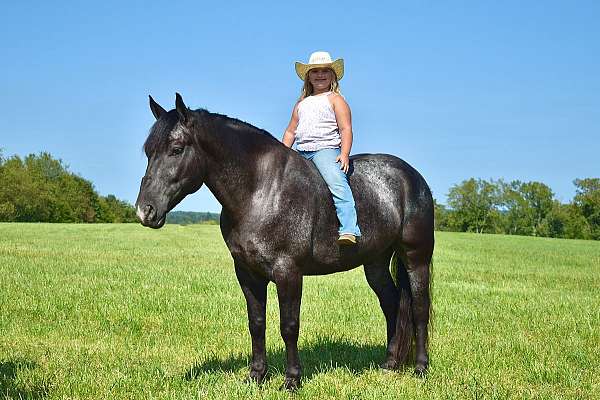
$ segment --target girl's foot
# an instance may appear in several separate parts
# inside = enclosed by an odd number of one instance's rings
[[[341,234],[338,239],[338,244],[343,245],[355,245],[356,243],[356,237],[354,236],[356,235],[344,233],[346,234]]]

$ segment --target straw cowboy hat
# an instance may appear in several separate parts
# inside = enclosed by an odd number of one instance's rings
[[[329,52],[319,51],[311,54],[308,63],[304,64],[300,62],[295,62],[295,69],[300,79],[304,80],[308,73],[311,69],[318,68],[327,67],[333,69],[336,75],[338,80],[342,79],[344,72],[344,63],[343,59],[338,59],[333,62]]]

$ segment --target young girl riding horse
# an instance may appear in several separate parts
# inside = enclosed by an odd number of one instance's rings
[[[356,244],[356,237],[362,236],[358,226],[354,199],[348,182],[349,156],[352,144],[351,110],[339,90],[339,83],[344,73],[344,63],[342,58],[333,61],[328,52],[316,52],[311,54],[308,64],[296,62],[295,67],[297,75],[304,81],[301,97],[294,106],[290,122],[284,133],[282,142],[289,148],[295,141],[300,155],[314,163],[331,191],[338,219],[340,223],[338,243],[344,245]]]

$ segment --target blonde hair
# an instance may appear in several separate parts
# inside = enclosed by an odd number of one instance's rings
[[[307,71],[299,100],[300,101],[313,94],[314,89],[308,78],[310,71],[311,70]],[[329,91],[341,95],[341,92],[337,76],[334,70],[330,68],[328,68],[332,73],[333,77]]]

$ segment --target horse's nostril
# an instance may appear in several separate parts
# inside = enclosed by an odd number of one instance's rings
[[[146,219],[151,220],[154,218],[155,214],[154,207],[153,209],[152,205],[149,204],[145,206],[143,210],[146,217]]]

